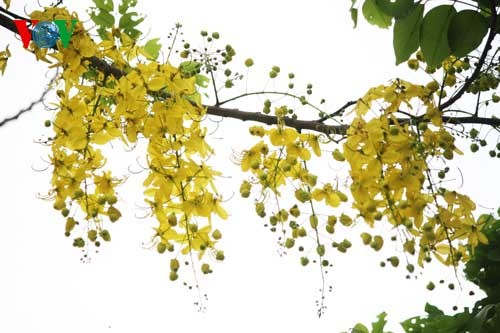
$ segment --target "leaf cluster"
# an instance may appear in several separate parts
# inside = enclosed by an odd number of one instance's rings
[[[433,2],[426,2],[410,0],[365,0],[362,6],[362,12],[367,22],[384,29],[394,25],[393,34],[393,46],[397,64],[404,62],[416,51],[420,48],[428,65],[434,67],[439,66],[443,60],[452,55],[458,58],[466,56],[480,45],[487,33],[489,27],[496,23],[496,15],[493,10],[497,4],[494,5],[488,1],[470,1],[466,4],[474,9],[457,10],[455,5],[444,4],[428,9]],[[355,0],[351,9],[351,15],[356,25],[357,22],[357,9],[353,13]]]

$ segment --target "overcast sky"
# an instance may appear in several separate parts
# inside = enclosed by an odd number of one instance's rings
[[[98,254],[90,252],[90,263],[80,263],[81,252],[72,247],[70,239],[64,237],[64,221],[50,203],[37,198],[37,193],[46,193],[49,187],[50,170],[41,173],[50,150],[33,142],[49,133],[42,123],[53,115],[39,104],[34,111],[0,129],[0,140],[2,144],[0,202],[2,213],[0,228],[0,331],[40,333],[87,332],[142,332],[193,331],[224,332],[284,331],[335,332],[346,330],[358,321],[371,322],[379,312],[388,311],[392,329],[401,331],[395,323],[410,316],[422,313],[425,302],[429,301],[451,312],[454,304],[472,306],[475,300],[467,295],[471,287],[464,283],[464,290],[449,291],[443,284],[430,293],[424,288],[429,280],[456,282],[453,271],[437,265],[416,280],[406,280],[404,267],[379,269],[380,255],[375,256],[367,249],[356,245],[348,255],[334,255],[334,266],[327,275],[327,285],[333,285],[333,292],[327,294],[327,312],[321,319],[317,319],[315,302],[321,283],[318,267],[309,266],[306,270],[299,265],[297,251],[282,258],[274,235],[262,227],[262,221],[255,216],[251,200],[240,200],[237,187],[242,179],[237,167],[229,161],[231,153],[248,147],[251,141],[240,136],[249,124],[225,119],[210,139],[218,154],[213,163],[229,178],[222,179],[218,188],[227,197],[237,194],[225,206],[231,216],[221,227],[224,232],[223,245],[227,258],[223,264],[214,264],[214,274],[201,277],[202,294],[207,294],[206,311],[199,313],[193,303],[198,299],[196,293],[168,279],[168,257],[144,248],[151,235],[151,222],[135,218],[140,215],[142,174],[130,176],[127,185],[119,189],[119,202],[125,217],[111,229],[113,241],[104,245]],[[193,45],[200,42],[199,30],[219,31],[223,43],[228,42],[236,49],[239,63],[248,57],[254,58],[257,72],[267,73],[272,65],[280,65],[284,72],[293,71],[301,84],[314,83],[316,95],[326,98],[331,111],[361,95],[370,87],[400,76],[419,79],[404,66],[395,67],[390,33],[361,24],[353,31],[348,11],[350,1],[207,1],[161,2],[141,0],[138,9],[147,16],[141,30],[148,32],[148,38],[165,37],[176,22],[184,24],[184,37]],[[46,64],[37,62],[22,49],[22,43],[10,33],[0,29],[0,49],[8,43],[13,54],[4,77],[0,78],[1,118],[14,113],[39,97],[48,81]],[[481,158],[456,160],[464,177],[464,184],[458,178],[453,186],[469,195],[486,209],[498,206],[497,188],[500,184],[489,158],[484,154]],[[122,174],[134,166],[140,152],[124,153],[124,148],[116,145],[110,165],[122,166]],[[66,1],[70,8],[82,14],[91,1]],[[238,105],[252,111],[261,109],[261,105],[249,102]],[[256,74],[250,84],[260,88],[267,83]],[[13,10],[23,14],[24,1],[13,1]],[[357,229],[349,232],[354,243],[359,238]],[[35,2],[29,2],[26,11],[36,10]]]

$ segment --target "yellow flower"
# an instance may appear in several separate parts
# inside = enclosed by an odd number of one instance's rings
[[[11,57],[11,54],[9,50],[9,46],[7,46],[5,50],[6,51],[0,51],[0,71],[2,75],[4,74],[7,64],[8,58]]]
[[[275,146],[282,146],[287,145],[292,143],[297,139],[298,135],[297,131],[293,128],[283,128],[277,127],[279,128],[274,128],[269,130],[269,136],[271,143]]]
[[[314,189],[312,193],[312,198],[317,201],[320,201],[325,200],[326,204],[332,207],[337,207],[339,206],[341,201],[340,198],[336,192],[333,188],[331,184],[325,184],[323,188],[321,189]]]
[[[319,142],[319,136],[317,135],[306,133],[308,134],[300,134],[300,140],[307,143],[312,150],[315,154],[317,157],[321,156],[321,152]]]

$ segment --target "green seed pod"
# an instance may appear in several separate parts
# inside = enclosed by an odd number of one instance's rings
[[[431,92],[435,92],[435,91],[439,90],[440,86],[438,82],[436,81],[433,81],[429,82],[426,86],[426,88],[430,90]]]
[[[407,62],[408,67],[413,70],[417,70],[419,67],[419,61],[416,59],[409,59]]]
[[[351,247],[352,245],[352,244],[349,240],[345,239],[339,244],[341,245],[345,248],[347,249]]]
[[[333,158],[338,161],[342,162],[345,161],[345,158],[342,152],[339,151],[341,150],[335,149],[333,153],[332,154]]]
[[[316,250],[317,254],[321,257],[325,255],[325,246],[321,244],[317,246]]]
[[[121,217],[121,213],[118,209],[113,206],[110,206],[108,209],[107,213],[109,218],[111,222],[116,222]]]
[[[59,198],[54,202],[53,207],[55,210],[61,210],[65,208],[66,206],[66,205],[65,201],[62,199]]]
[[[74,228],[76,224],[76,222],[74,218],[70,217],[66,219],[65,230],[66,233],[70,233]]]
[[[295,191],[295,196],[297,199],[299,201],[303,203],[308,201],[311,200],[311,196],[312,197],[310,192],[300,189]]]
[[[348,200],[348,199],[347,195],[340,191],[336,191],[335,193],[337,194],[342,202],[347,202]]]
[[[364,245],[366,245],[370,244],[371,240],[372,240],[372,236],[368,233],[364,232],[360,235],[362,239]]]
[[[173,271],[171,271],[169,277],[170,280],[173,281],[177,280],[178,278],[178,276],[177,272]]]
[[[393,267],[397,267],[399,264],[399,258],[397,256],[393,256],[389,258],[389,261]]]
[[[370,245],[375,251],[379,251],[383,246],[384,242],[382,237],[378,235],[374,236],[370,244]]]
[[[453,158],[453,151],[450,149],[445,149],[443,153],[443,157],[444,157],[448,160],[454,159]]]
[[[61,211],[61,213],[63,217],[67,217],[69,214],[69,209],[67,208],[63,208]]]
[[[213,239],[217,240],[221,239],[222,235],[220,231],[217,229],[213,231],[212,234]]]
[[[105,205],[106,201],[106,197],[104,196],[100,196],[97,200],[98,205],[102,205],[101,206]]]
[[[278,217],[279,221],[284,222],[286,222],[287,221],[289,217],[289,213],[284,209],[281,209],[278,213]]]
[[[420,124],[419,122],[418,128],[420,131],[424,131],[427,130],[428,126],[427,123],[423,122],[421,122]]]
[[[80,189],[79,189],[74,192],[76,193],[73,193],[73,198],[76,199],[83,197],[83,196],[85,193]]]
[[[105,241],[110,241],[111,239],[110,234],[108,230],[101,230],[99,233],[100,237]]]
[[[328,216],[327,220],[327,224],[330,225],[334,226],[335,225],[337,221],[337,217],[332,215]]]
[[[107,202],[111,205],[113,205],[117,203],[117,197],[114,195],[110,195],[112,196],[107,197]]]
[[[266,215],[264,203],[260,202],[257,202],[255,205],[255,210],[258,216],[262,217],[262,219]]]
[[[224,252],[219,250],[219,251],[216,252],[216,260],[217,260],[221,261],[225,259],[225,257]]]
[[[253,59],[249,58],[247,59],[246,59],[244,64],[245,64],[246,67],[250,67],[254,65],[254,63]]]
[[[180,267],[180,264],[178,260],[174,258],[170,260],[170,269],[175,272],[177,272]]]
[[[205,263],[204,262],[201,266],[201,270],[203,274],[207,274],[212,273],[212,269],[211,271],[209,264]]]
[[[318,217],[315,215],[311,215],[309,218],[309,220],[310,224],[313,229],[317,229],[318,225]]]
[[[84,242],[83,238],[79,237],[77,238],[75,238],[73,242],[73,246],[75,247],[82,248],[85,246],[85,240]]]
[[[178,222],[176,214],[172,212],[168,215],[167,220],[170,226],[176,226]]]
[[[91,230],[89,230],[87,234],[88,239],[92,242],[95,242],[97,240],[98,234],[97,230],[93,229]]]
[[[395,136],[399,134],[399,128],[395,126],[391,126],[389,130],[390,135]]]
[[[345,226],[351,226],[353,222],[352,218],[347,215],[343,213],[342,213],[339,219],[342,225],[343,224]]]
[[[309,259],[306,257],[301,257],[301,264],[302,266],[306,266],[309,262]]]
[[[316,186],[317,181],[317,177],[316,175],[308,174],[306,177],[306,181],[308,185],[312,187]]]
[[[294,217],[296,217],[300,216],[300,211],[297,205],[295,205],[289,210],[290,214]]]
[[[162,254],[163,253],[166,251],[167,247],[167,245],[165,243],[161,242],[157,244],[157,249],[158,253]]]

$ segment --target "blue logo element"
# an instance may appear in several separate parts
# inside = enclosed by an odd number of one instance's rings
[[[53,22],[41,22],[36,24],[32,32],[32,40],[41,48],[51,48],[55,46],[58,38],[59,39],[60,35],[58,26]]]

